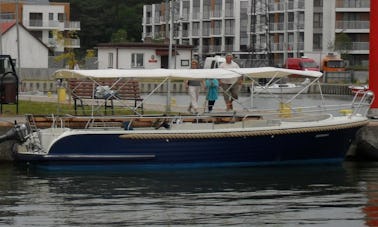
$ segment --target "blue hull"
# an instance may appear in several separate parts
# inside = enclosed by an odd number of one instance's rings
[[[69,136],[62,138],[53,145],[48,155],[29,155],[16,153],[15,159],[24,162],[43,164],[50,164],[99,165],[110,165],[122,167],[177,167],[234,166],[274,165],[340,162],[344,159],[346,153],[359,127],[317,132],[307,132],[285,134],[235,137],[218,138],[154,139],[132,139],[120,138],[120,134],[88,134]]]

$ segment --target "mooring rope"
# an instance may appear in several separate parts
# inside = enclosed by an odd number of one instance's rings
[[[221,138],[233,138],[244,137],[265,136],[269,136],[289,134],[293,134],[315,132],[319,132],[340,130],[350,128],[361,127],[368,124],[367,119],[366,121],[350,123],[340,125],[324,126],[313,127],[309,127],[294,129],[278,129],[272,130],[250,131],[224,132],[220,132],[188,133],[151,133],[135,134],[133,133],[120,135],[120,138],[125,139],[136,139],[140,140],[155,139],[198,139]]]

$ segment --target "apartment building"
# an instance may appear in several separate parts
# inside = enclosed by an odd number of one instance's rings
[[[80,48],[80,40],[76,32],[80,30],[80,21],[70,21],[70,3],[62,3],[50,2],[47,0],[30,0],[28,1],[19,1],[17,4],[16,1],[0,1],[0,20],[5,21],[16,20],[17,14],[19,22],[35,36],[56,53],[60,53],[64,52],[66,48]],[[18,14],[16,12],[18,8]]]
[[[170,27],[171,20],[167,16],[167,8],[172,9],[173,17],[173,31],[174,43],[194,45],[194,56],[201,60],[208,56],[233,52],[245,66],[282,65],[287,57],[299,57],[311,53],[326,53],[334,51],[336,37],[341,34],[346,35],[351,43],[351,47],[345,51],[351,64],[356,65],[364,64],[368,59],[369,49],[368,45],[369,27],[370,0],[177,0],[171,2],[171,7],[166,6],[165,1],[160,4],[145,5],[143,15],[143,39],[159,40],[168,37],[166,26]]]

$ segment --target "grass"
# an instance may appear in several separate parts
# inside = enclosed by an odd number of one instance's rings
[[[75,115],[75,110],[74,112],[73,104],[63,104],[48,102],[42,102],[28,101],[20,100],[18,106],[18,115],[16,112],[16,104],[3,104],[2,108],[3,110],[2,116],[6,117],[8,116],[12,116],[28,114],[41,115],[56,114],[62,115],[66,114]],[[126,107],[114,106],[114,115],[129,115],[133,114],[133,111]],[[104,108],[102,105],[95,114],[100,116],[104,114]],[[161,112],[157,111],[145,110],[145,114],[161,114]],[[91,113],[91,106],[85,106],[84,111],[87,115]],[[83,115],[82,109],[78,107],[78,114]],[[107,109],[108,116],[111,114],[111,109]]]

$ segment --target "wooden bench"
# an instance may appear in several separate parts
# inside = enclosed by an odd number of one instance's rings
[[[68,88],[74,103],[75,114],[77,114],[77,108],[81,107],[84,114],[84,99],[100,99],[104,100],[105,114],[107,109],[111,107],[112,114],[114,114],[114,104],[113,100],[130,100],[134,102],[133,105],[134,109],[139,108],[143,115],[143,99],[140,94],[140,90],[138,81],[133,80],[125,81],[120,81],[114,85],[115,80],[110,79],[93,82],[95,81],[85,80],[70,79],[68,82]],[[116,93],[109,97],[96,97],[96,94],[95,94],[97,86],[107,86]]]

